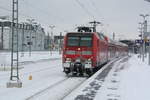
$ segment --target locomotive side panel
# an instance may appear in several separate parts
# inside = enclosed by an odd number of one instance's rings
[[[99,36],[99,40],[98,41],[99,45],[97,45],[99,49],[98,54],[99,52],[99,62],[98,60],[99,64],[100,65],[106,63],[108,60],[108,43],[106,37],[105,38],[102,34],[98,34]]]
[[[93,37],[93,67],[96,67],[98,62],[100,58],[99,51],[100,53],[99,46],[98,48],[99,44],[97,41],[99,41],[97,36],[95,34]]]

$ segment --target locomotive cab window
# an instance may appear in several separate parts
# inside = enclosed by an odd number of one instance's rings
[[[67,45],[70,46],[78,46],[79,44],[79,37],[74,37],[70,36],[72,37],[68,37]]]
[[[90,34],[91,35],[84,33],[86,34],[80,34],[76,33],[78,34],[75,33],[73,34],[69,34],[67,38],[68,38],[67,41],[67,46],[84,46],[91,47],[92,45],[92,35]]]
[[[80,46],[87,46],[91,47],[92,45],[92,37],[81,37],[80,40]]]

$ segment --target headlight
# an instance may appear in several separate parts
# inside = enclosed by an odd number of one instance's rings
[[[71,58],[66,58],[66,61],[71,61]]]
[[[63,67],[65,68],[69,68],[70,67],[70,63],[63,63]]]
[[[76,59],[76,62],[81,62],[81,60],[80,59]]]
[[[90,58],[85,62],[85,68],[92,68],[92,62]]]
[[[90,57],[88,60],[89,61],[91,61]]]

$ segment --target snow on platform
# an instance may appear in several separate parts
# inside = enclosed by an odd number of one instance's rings
[[[148,66],[147,61],[143,62],[136,56],[138,55],[133,55],[132,57],[128,58],[125,57],[125,58],[119,60],[115,63],[110,62],[107,66],[104,67],[93,76],[90,78],[83,84],[77,89],[64,99],[65,100],[150,100],[150,94],[149,96],[150,90],[150,79],[149,81],[150,73],[150,66]]]
[[[142,62],[142,59],[137,58],[137,56],[133,56],[128,62],[128,65],[127,65],[125,70],[123,70],[120,76],[122,81],[120,83],[120,90],[121,100],[150,100],[150,66],[148,64],[148,60],[147,58],[145,62]]]

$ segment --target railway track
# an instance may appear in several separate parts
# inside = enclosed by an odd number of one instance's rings
[[[47,99],[52,100],[61,100],[71,93],[71,92],[81,85],[86,79],[87,78],[77,78],[79,77],[73,78],[67,78],[67,77],[64,79],[59,81],[52,85],[51,85],[48,87],[34,94],[27,98],[25,99],[28,100],[37,100],[37,98],[40,100],[49,100]],[[75,83],[71,85],[73,86],[70,86],[70,83]],[[53,93],[55,92],[58,94]]]
[[[35,98],[41,94],[49,89],[56,87],[59,83],[60,84],[68,79],[69,78],[64,78],[66,79],[63,79],[59,81],[52,85],[51,85],[48,87],[34,94],[27,98],[25,99],[27,100],[31,100]]]
[[[60,60],[62,58],[49,58],[47,59],[42,59],[35,61],[25,61],[19,62],[20,66],[24,65],[33,64],[39,62],[37,63],[41,62],[45,62],[50,61]]]

